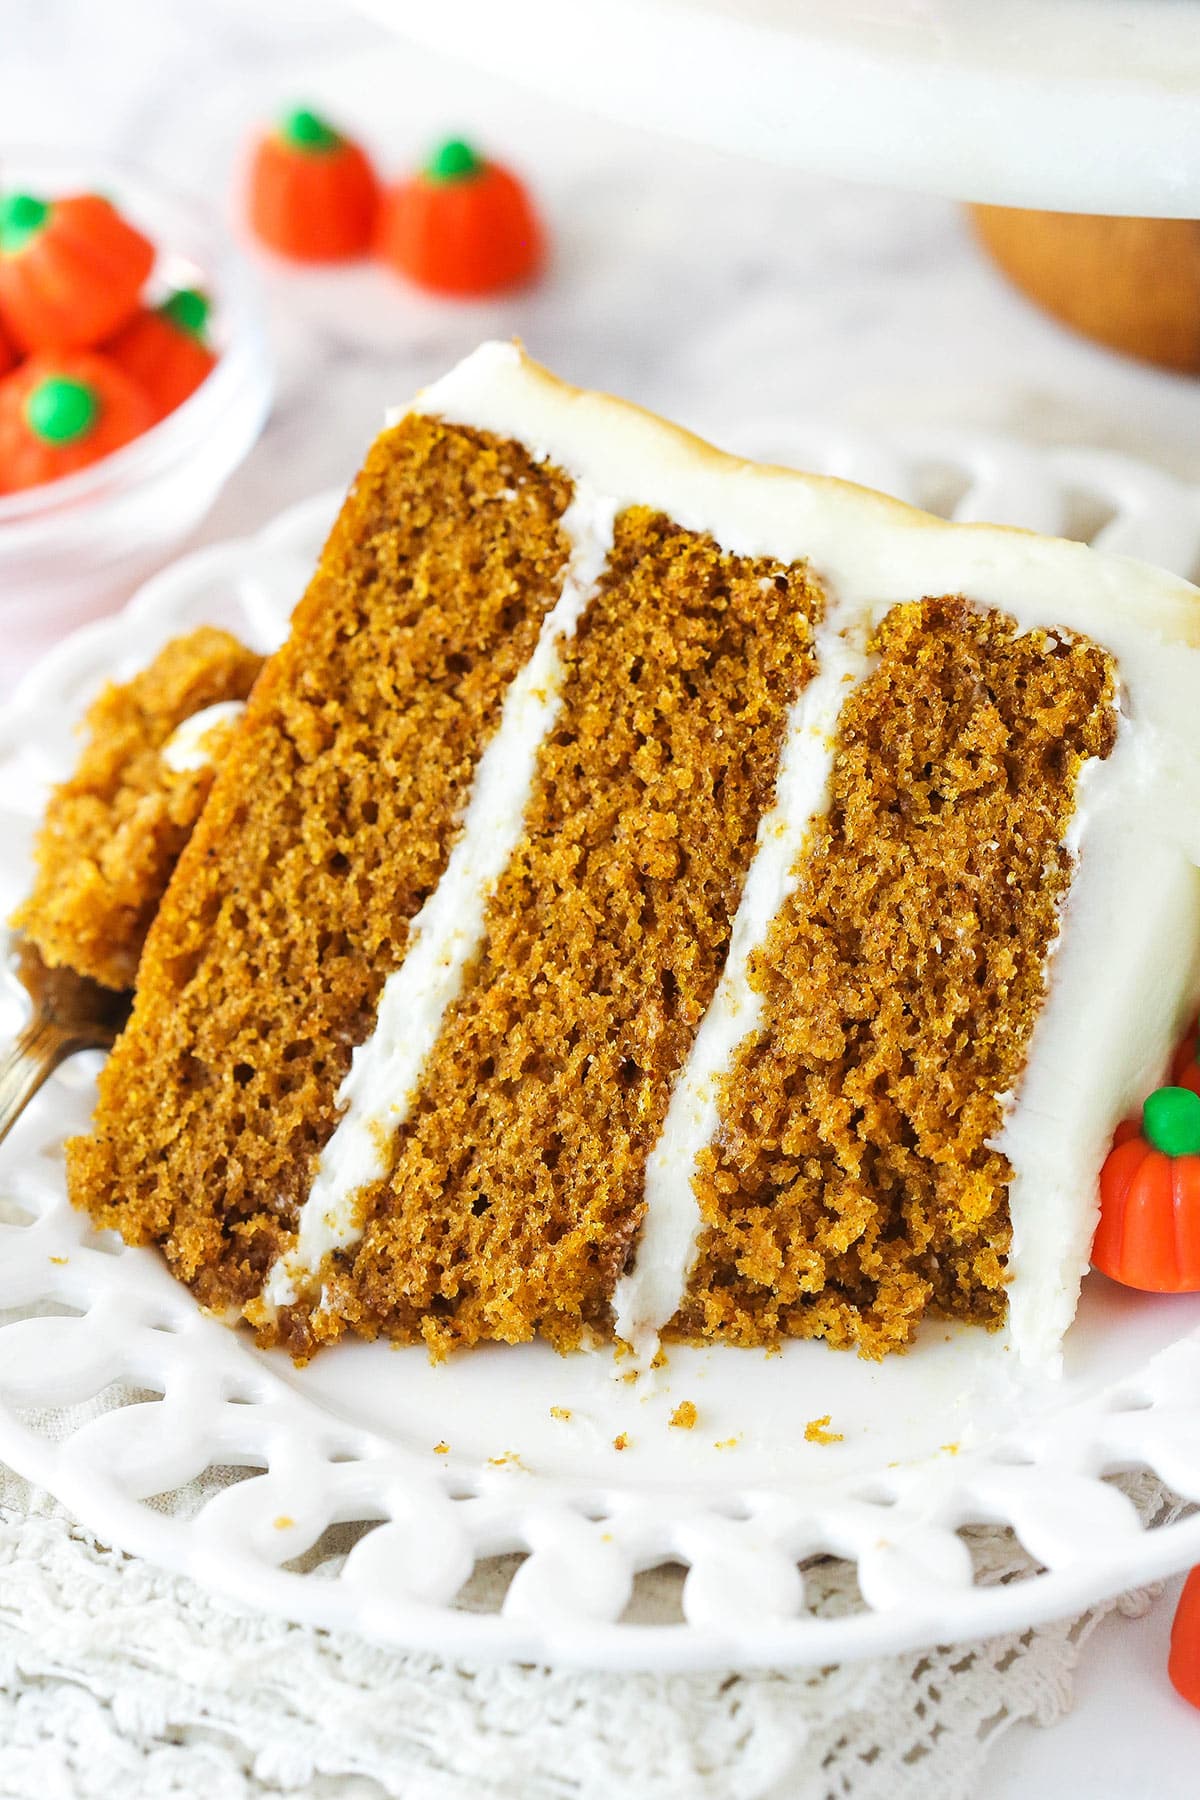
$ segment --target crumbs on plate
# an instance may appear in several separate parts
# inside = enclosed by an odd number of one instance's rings
[[[827,1414],[811,1420],[805,1425],[804,1438],[806,1442],[825,1445],[844,1441],[844,1434],[829,1430],[831,1415]]]

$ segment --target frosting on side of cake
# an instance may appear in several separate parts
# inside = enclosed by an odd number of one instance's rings
[[[1009,1102],[997,1145],[1014,1168],[1008,1198],[1013,1237],[1009,1258],[1009,1332],[1023,1360],[1049,1367],[1059,1362],[1061,1337],[1071,1323],[1099,1212],[1098,1177],[1116,1122],[1130,1115],[1163,1077],[1170,1054],[1196,1013],[1200,992],[1200,839],[1181,839],[1179,825],[1188,815],[1182,784],[1197,779],[1194,765],[1163,763],[1164,744],[1151,727],[1132,713],[1137,699],[1124,695],[1115,749],[1105,763],[1083,765],[1067,846],[1077,859],[1077,869],[1047,961],[1047,997],[1033,1033],[1022,1081]]]
[[[544,619],[533,655],[508,688],[497,731],[480,758],[462,827],[441,881],[412,922],[408,954],[384,986],[372,1035],[357,1049],[337,1100],[345,1110],[320,1159],[314,1184],[302,1209],[294,1248],[275,1262],[261,1296],[268,1307],[291,1305],[317,1278],[325,1256],[356,1241],[363,1227],[356,1196],[384,1173],[390,1139],[407,1114],[423,1066],[481,940],[487,899],[520,835],[538,749],[555,724],[560,695],[562,642],[574,633],[603,572],[612,542],[615,502],[577,478],[572,500],[559,523],[571,549],[559,597]]]
[[[215,703],[202,709],[183,721],[161,750],[163,764],[175,774],[189,773],[212,765],[211,736],[223,726],[235,723],[245,711],[245,702],[232,700]]]

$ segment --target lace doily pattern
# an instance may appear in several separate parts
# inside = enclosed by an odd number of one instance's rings
[[[665,1800],[969,1800],[993,1745],[1017,1722],[1052,1723],[1070,1708],[1074,1665],[1089,1634],[1110,1610],[1144,1611],[1151,1593],[1136,1591],[1073,1620],[1020,1630],[980,1643],[822,1670],[679,1676],[582,1673],[508,1664],[465,1667],[262,1616],[215,1598],[190,1582],[98,1545],[46,1497],[10,1476],[0,1500],[0,1800],[64,1791],[88,1800],[129,1792],[153,1800],[205,1793],[215,1800],[265,1800],[269,1796],[364,1800],[399,1793],[416,1800],[609,1800],[615,1792]],[[1029,1561],[1010,1536],[987,1531],[972,1545],[985,1583],[1005,1584],[1029,1572]],[[849,1604],[843,1564],[830,1563],[812,1576],[814,1604],[831,1615]],[[1130,1498],[1147,1521],[1165,1510],[1158,1485],[1143,1477],[1129,1486]]]

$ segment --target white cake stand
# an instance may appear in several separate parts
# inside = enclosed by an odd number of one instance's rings
[[[1189,0],[568,0],[357,0],[361,8],[406,36],[571,103],[632,124],[830,175],[996,203],[1078,211],[1200,218],[1200,10]]]

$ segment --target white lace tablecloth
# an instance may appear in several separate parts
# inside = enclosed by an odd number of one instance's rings
[[[499,1664],[467,1668],[235,1609],[182,1579],[106,1547],[73,1523],[52,1499],[0,1468],[0,1795],[6,1800],[46,1797],[243,1800],[265,1796],[397,1796],[401,1800],[865,1800],[971,1800],[990,1749],[1019,1720],[1050,1725],[1071,1706],[1074,1667],[1086,1638],[1106,1612],[1143,1612],[1153,1594],[1141,1591],[1075,1619],[972,1644],[831,1669],[694,1676],[599,1674]],[[1013,1579],[1029,1564],[1009,1535],[981,1529],[972,1549],[986,1580]],[[835,1610],[853,1603],[833,1563],[822,1595],[819,1570],[808,1576],[821,1608]],[[1144,1477],[1128,1487],[1145,1517],[1159,1516],[1167,1503],[1157,1485]]]

